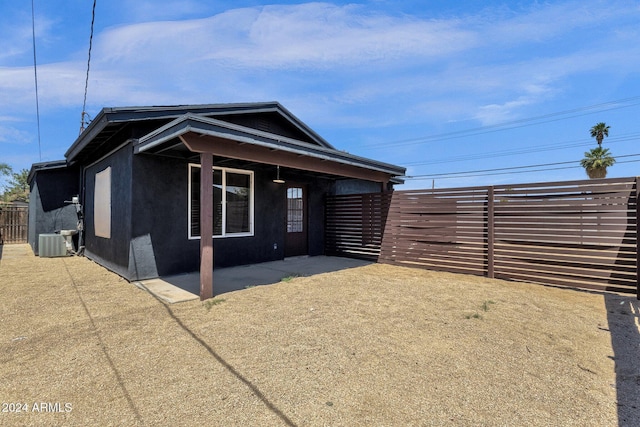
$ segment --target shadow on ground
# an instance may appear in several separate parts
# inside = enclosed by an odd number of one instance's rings
[[[277,283],[287,278],[306,276],[330,272],[367,265],[372,262],[348,258],[323,256],[305,256],[301,257],[287,258],[283,260],[235,267],[214,269],[214,295],[240,290],[250,287]],[[170,284],[196,295],[199,295],[200,284],[199,273],[194,273],[163,277],[161,279]]]
[[[615,363],[617,402],[618,410],[618,426],[623,427],[630,427],[637,426],[640,419],[640,302],[636,297],[611,294],[604,294],[605,301]]]
[[[258,397],[268,409],[281,419],[282,422],[288,426],[295,427],[296,425],[277,407],[274,404],[259,388],[243,375],[223,358],[204,340],[199,336],[180,319],[175,314],[171,308],[160,299],[156,298],[164,307],[170,317],[201,346],[206,349],[209,354],[229,372],[248,387],[254,395]]]

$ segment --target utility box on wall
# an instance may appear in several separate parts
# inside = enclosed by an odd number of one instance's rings
[[[67,249],[65,243],[64,237],[59,234],[39,234],[39,257],[56,257],[67,256]]]

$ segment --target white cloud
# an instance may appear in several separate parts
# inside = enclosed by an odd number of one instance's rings
[[[614,44],[609,39],[584,37],[584,44],[545,52],[570,29],[595,27],[601,19],[610,19],[629,13],[626,5],[570,2],[538,6],[526,12],[506,10],[452,19],[428,19],[372,12],[364,5],[338,6],[327,2],[232,9],[207,18],[172,21],[154,21],[111,27],[95,34],[87,102],[95,106],[274,100],[302,105],[312,102],[323,106],[325,120],[360,126],[383,123],[370,116],[357,116],[356,108],[396,109],[384,124],[412,120],[460,120],[475,118],[486,124],[516,116],[527,108],[556,96],[573,76],[594,72],[631,72],[638,64],[640,35],[632,27],[621,25],[608,37],[622,41]],[[84,46],[77,59],[38,65],[42,109],[81,105],[86,67]],[[0,99],[11,100],[11,108],[31,109],[34,101],[32,68],[0,68]],[[196,3],[167,2],[165,11],[148,14],[149,3],[140,3],[140,13],[150,19],[191,13],[197,9]],[[534,53],[527,51],[532,44],[542,48]],[[317,117],[321,116],[317,108],[309,109]]]
[[[514,111],[526,106],[531,105],[534,101],[525,97],[519,97],[517,100],[509,101],[502,104],[493,104],[481,106],[474,118],[480,121],[482,125],[491,125],[508,121],[514,119]]]
[[[496,18],[492,16],[486,17],[486,27],[484,31],[488,41],[492,43],[496,42],[502,45],[506,45],[532,41],[541,41],[553,38],[568,32],[575,28],[592,24],[597,21],[599,17],[605,17],[593,11],[593,3],[585,2],[564,2],[566,3],[535,5],[528,11],[505,11]]]
[[[161,1],[157,0],[150,1],[134,0],[124,0],[118,7],[121,11],[126,11],[127,18],[137,21],[142,21],[146,22],[160,20],[174,20],[181,19],[186,16],[204,12],[206,5],[202,1],[184,0],[165,0]]]
[[[435,58],[471,47],[477,43],[473,34],[450,22],[424,21],[408,17],[398,18],[366,13],[360,6],[338,6],[322,3],[311,3],[291,6],[270,6],[230,10],[207,19],[145,23],[113,28],[103,34],[98,47],[102,60],[107,63],[138,63],[149,60],[158,61],[159,55],[182,61],[183,66],[200,61],[215,61],[229,67],[256,67],[273,69],[306,68],[323,68],[392,60],[400,58]]]
[[[20,145],[27,144],[32,142],[32,136],[29,132],[23,131],[11,126],[5,126],[0,123],[0,144],[15,144]]]
[[[263,8],[251,26],[243,47],[237,53],[230,51],[214,52],[213,57],[226,58],[244,65],[255,65],[271,67],[304,66],[308,64],[323,67],[385,61],[408,57],[430,58],[469,48],[477,43],[472,34],[450,22],[425,21],[407,17],[398,18],[366,13],[359,7],[353,6],[338,7],[330,4],[313,3],[294,7],[276,6]],[[254,55],[247,55],[247,48]]]
[[[79,98],[77,94],[81,94],[84,81],[81,70],[77,64],[69,63],[59,63],[38,66],[38,91],[40,106],[44,109],[68,105]],[[14,112],[33,109],[35,105],[35,84],[33,67],[19,67],[14,68],[0,68],[0,98],[11,101],[4,103],[4,108],[10,108]]]
[[[34,29],[31,19],[30,7],[28,15],[23,9],[18,14],[0,17],[0,63],[6,64],[17,59],[29,59],[32,64],[33,54],[33,33]],[[35,20],[35,33],[37,43],[49,39],[54,22],[50,19],[44,16],[36,15]]]

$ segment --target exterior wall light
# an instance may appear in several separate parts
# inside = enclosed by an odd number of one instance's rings
[[[284,184],[285,182],[284,180],[280,178],[280,167],[278,164],[277,169],[277,175],[276,179],[273,180],[274,183],[280,184]]]

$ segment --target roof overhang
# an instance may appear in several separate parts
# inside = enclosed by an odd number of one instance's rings
[[[363,179],[379,182],[387,182],[405,174],[405,168],[357,156],[330,148],[315,145],[219,120],[188,113],[138,140],[134,147],[134,153],[165,154],[173,150],[186,148],[192,153],[210,153],[217,156],[275,165],[345,177]]]
[[[58,161],[41,162],[32,164],[32,165],[28,174],[27,181],[30,184],[34,178],[37,172],[64,169],[65,169],[69,166],[65,160],[56,160]]]

